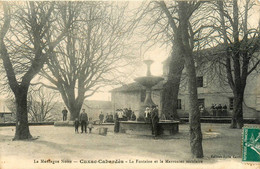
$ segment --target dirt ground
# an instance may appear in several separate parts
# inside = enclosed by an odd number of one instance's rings
[[[73,127],[36,126],[31,126],[30,129],[31,134],[39,139],[27,141],[12,141],[15,131],[15,127],[0,127],[0,140],[1,144],[0,157],[0,168],[27,168],[95,168],[172,168],[174,165],[174,168],[226,168],[260,168],[260,166],[241,163],[241,148],[242,130],[238,129],[229,129],[227,124],[202,124],[203,138],[203,143],[204,159],[192,159],[190,152],[189,139],[188,124],[181,124],[179,127],[179,133],[173,136],[164,136],[155,140],[152,136],[144,136],[129,134],[117,134],[113,133],[113,126],[108,126],[108,132],[106,136],[97,134],[99,126],[95,126],[91,134],[75,134]]]

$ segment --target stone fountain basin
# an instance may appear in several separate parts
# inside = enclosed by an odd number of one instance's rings
[[[146,87],[150,87],[150,88],[158,83],[164,79],[162,77],[154,76],[145,76],[143,77],[139,77],[134,79],[135,81]]]
[[[135,121],[120,121],[119,129],[120,133],[124,133],[138,135],[152,135],[151,124],[151,123]],[[161,121],[158,123],[159,135],[173,135],[179,132],[179,121],[165,120],[163,121]]]

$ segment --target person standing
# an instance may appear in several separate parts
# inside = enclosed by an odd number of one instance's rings
[[[68,112],[65,106],[64,109],[62,111],[63,117],[63,121],[66,121],[67,119],[67,114]]]
[[[78,128],[80,123],[79,122],[78,118],[75,118],[74,125],[75,129],[75,133],[78,133]]]
[[[89,133],[91,133],[92,129],[93,127],[94,129],[93,125],[94,123],[91,117],[90,119],[89,117],[88,126],[87,126],[89,130]]]
[[[114,122],[114,118],[112,112],[111,112],[109,116],[109,122],[112,123]]]
[[[123,121],[127,121],[127,114],[128,110],[129,109],[125,108],[123,110]]]
[[[132,119],[131,118],[132,112],[131,108],[129,108],[126,113],[127,119],[128,120]]]
[[[135,121],[136,120],[136,116],[134,112],[135,111],[132,111],[131,118],[130,117],[131,121]]]
[[[117,112],[116,111],[114,118],[115,116],[114,120],[115,118],[114,128],[114,132],[117,133],[119,132],[119,125],[120,125],[119,121],[119,117]]]
[[[145,122],[148,122],[146,123],[150,122],[151,111],[149,107],[146,107],[146,109],[144,113]]]
[[[121,121],[123,120],[123,110],[121,109],[119,109],[117,113],[118,117],[118,120]]]
[[[152,133],[156,138],[158,135],[158,124],[159,120],[158,109],[156,106],[152,106],[151,116],[152,128]]]
[[[85,109],[82,109],[82,113],[81,111],[79,119],[81,123],[81,132],[82,134],[84,130],[86,134],[87,132],[86,127],[87,129],[88,116],[86,112],[85,113]]]
[[[204,110],[204,109],[203,105],[200,105],[199,108],[200,114],[202,117]]]
[[[216,105],[214,104],[212,104],[211,109],[213,117],[214,116],[216,116]]]
[[[102,112],[101,112],[99,116],[99,121],[100,119],[99,124],[102,124],[104,119],[104,116]]]
[[[217,107],[217,116],[222,116],[222,105],[220,103]]]
[[[109,117],[108,113],[107,112],[104,123],[108,123]]]
[[[222,113],[223,111],[222,115],[223,113],[223,116],[227,116],[228,112],[227,114],[227,108],[226,103],[223,107]]]

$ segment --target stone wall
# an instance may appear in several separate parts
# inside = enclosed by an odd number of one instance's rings
[[[205,103],[205,109],[210,112],[210,108],[212,104],[221,104],[222,106],[226,104],[228,108],[228,115],[231,116],[233,110],[230,107],[229,100],[234,97],[233,96],[232,90],[230,89],[229,85],[223,83],[219,81],[219,79],[215,79],[207,80],[211,77],[203,76],[204,78],[204,83],[203,87],[199,87],[198,90],[198,99],[204,99]],[[246,118],[253,117],[258,118],[260,117],[259,113],[260,109],[260,75],[256,74],[253,74],[247,78],[247,84],[244,95],[244,102],[243,107],[244,117]],[[178,111],[179,116],[188,116],[189,108],[188,103],[189,105],[188,96],[188,91],[186,87],[182,87],[178,96],[182,103],[182,109]]]
[[[135,91],[131,92],[131,91],[129,92],[112,92],[111,95],[111,99],[112,105],[114,112],[118,109],[131,108],[132,111],[134,111],[138,118],[140,111],[139,113],[139,109],[141,102],[141,91]]]

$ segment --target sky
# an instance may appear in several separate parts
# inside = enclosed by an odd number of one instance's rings
[[[158,76],[162,76],[162,67],[163,67],[162,63],[169,55],[170,50],[164,46],[165,47],[162,47],[158,45],[159,46],[155,46],[146,52],[140,55],[142,55],[143,56],[139,56],[144,60],[146,59],[150,59],[154,61],[154,62],[151,67],[151,71],[152,75]],[[260,0],[256,0],[257,5],[256,5],[249,15],[253,15],[249,18],[248,22],[252,25],[251,26],[255,27],[255,25],[258,25],[260,18]],[[109,88],[103,88],[101,92],[98,92],[96,93],[92,96],[87,99],[91,100],[103,100],[110,101],[111,99],[111,93],[108,91],[112,89],[111,87]],[[143,66],[136,70],[137,71],[136,75],[134,75],[132,79],[133,79],[138,76],[144,76],[146,73],[146,67],[144,63]]]
[[[165,47],[157,46],[155,46],[146,52],[141,56],[140,57],[144,59],[142,60],[150,59],[154,61],[154,62],[151,66],[151,74],[155,76],[162,76],[163,72],[162,70],[163,66],[162,62],[168,57],[169,53],[169,49],[168,49]],[[90,100],[101,100],[110,101],[111,99],[111,94],[109,91],[114,88],[110,87],[106,87],[108,88],[103,88],[101,92],[97,92],[92,96],[87,99]],[[136,69],[136,71],[137,73],[131,77],[132,79],[129,80],[129,84],[131,81],[132,83],[134,78],[144,76],[146,75],[146,66],[143,62],[142,67]]]
[[[144,59],[142,60],[149,59],[150,59],[154,61],[154,62],[151,67],[151,71],[152,75],[158,76],[162,76],[162,63],[169,55],[170,49],[163,46],[155,45],[146,52],[144,53],[140,52],[140,58]],[[107,88],[103,88],[98,92],[97,92],[92,96],[87,99],[91,100],[103,100],[110,101],[111,97],[110,90],[114,88],[112,87],[105,87]],[[252,14],[253,17],[250,18],[249,21],[253,25],[257,25],[259,21],[260,15],[260,0],[255,0],[257,1],[259,5],[254,7]],[[146,72],[146,68],[145,64],[142,64],[142,66],[136,69],[136,73],[132,76],[134,77],[129,77],[129,84],[131,81],[132,83],[134,78],[142,76],[145,76]],[[132,7],[135,7],[135,4],[141,4],[136,2],[131,2]],[[143,37],[138,37],[141,38]]]

